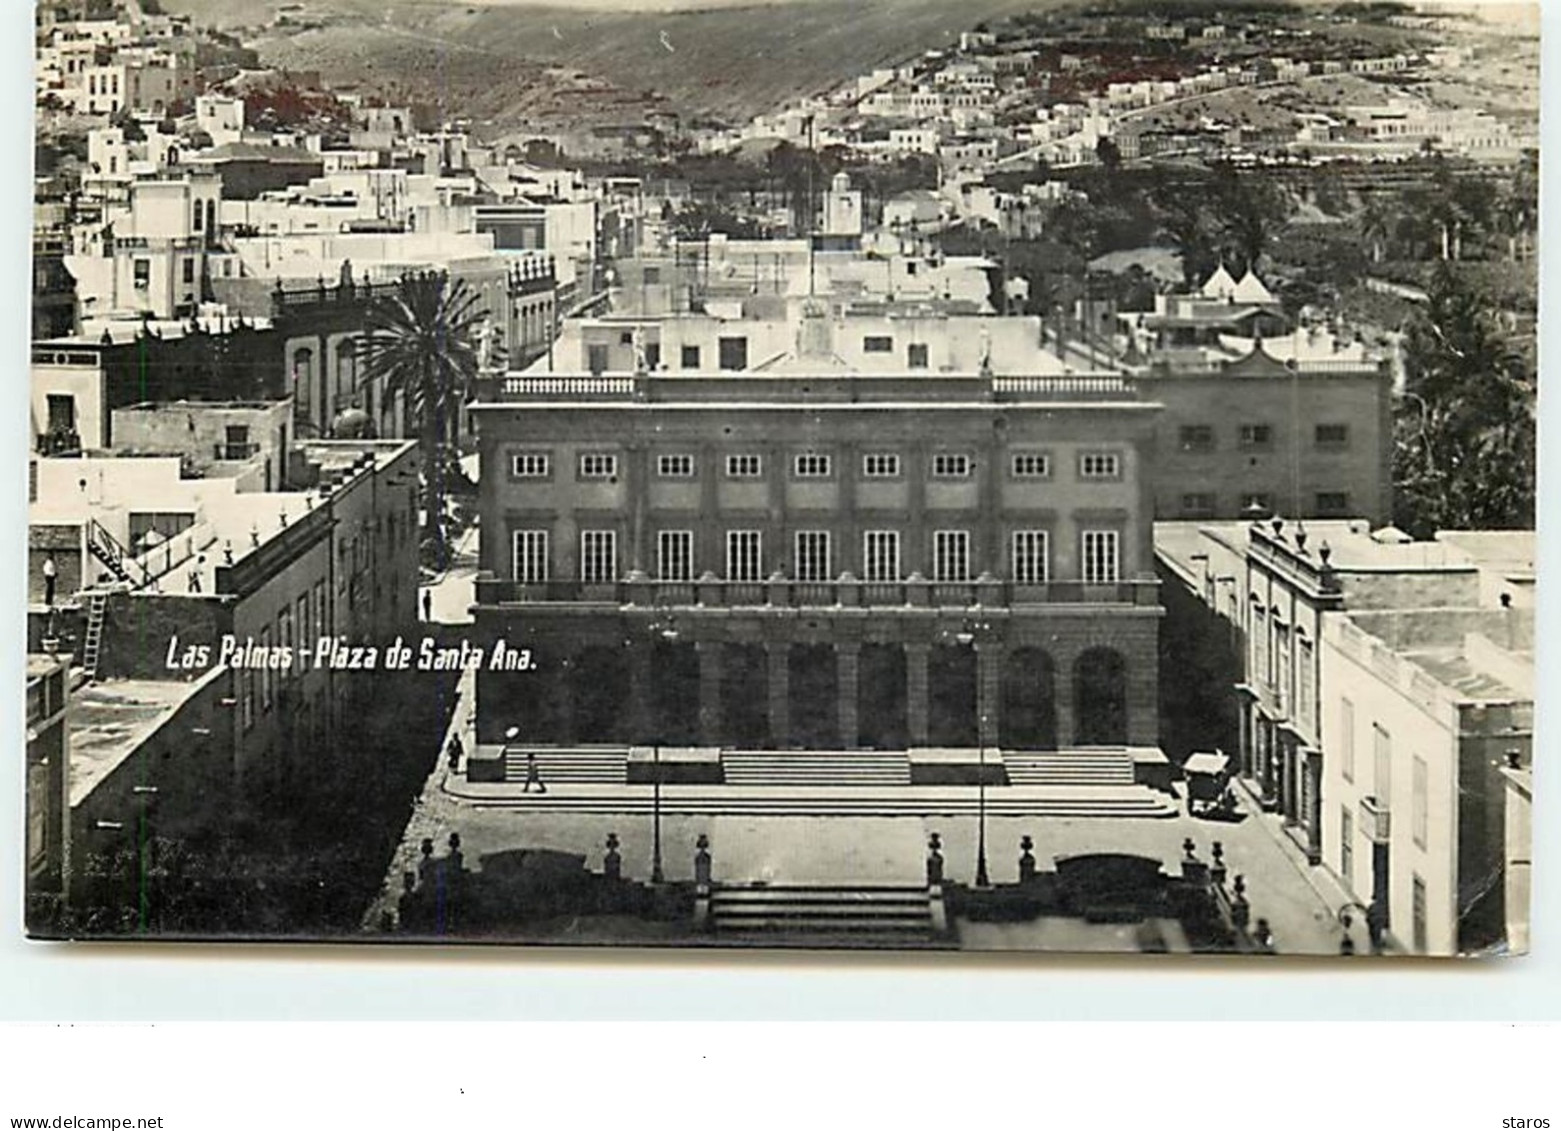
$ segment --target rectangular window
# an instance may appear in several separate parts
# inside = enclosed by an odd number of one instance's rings
[[[896,478],[901,474],[901,464],[899,455],[891,453],[870,453],[863,456],[863,474],[865,478],[875,479]]]
[[[682,369],[699,369],[701,365],[701,348],[696,345],[685,345],[681,347],[680,364]]]
[[[301,649],[313,649],[315,642],[314,627],[310,618],[310,602],[307,592],[296,600],[295,617]]]
[[[1012,577],[1015,584],[1033,585],[1046,584],[1049,577],[1048,544],[1048,533],[1043,530],[1018,530],[1012,534]]]
[[[1213,451],[1215,447],[1215,429],[1209,425],[1181,426],[1179,433],[1179,441],[1182,452],[1206,452]]]
[[[686,530],[663,530],[658,533],[657,548],[657,575],[660,580],[670,582],[688,582],[694,579],[693,532]]]
[[[1107,480],[1119,478],[1121,473],[1120,457],[1117,453],[1105,452],[1087,452],[1081,454],[1079,465],[1080,478],[1088,480]]]
[[[1348,446],[1348,424],[1336,423],[1338,424],[1319,424],[1314,427],[1314,443],[1317,448],[1335,449]]]
[[[863,562],[864,580],[870,582],[891,582],[900,580],[900,532],[893,530],[870,530],[864,532],[864,557]]]
[[[934,532],[933,580],[937,582],[964,582],[970,579],[969,532],[961,530],[940,530]]]
[[[1300,637],[1298,628],[1297,643],[1297,664],[1296,681],[1297,711],[1299,718],[1307,728],[1309,733],[1313,731],[1314,697],[1313,691],[1314,685],[1314,649],[1311,641]]]
[[[748,364],[747,355],[748,341],[746,337],[723,337],[718,339],[718,348],[719,368],[723,370],[745,370]]]
[[[967,478],[971,475],[972,461],[968,455],[955,453],[937,453],[932,458],[932,477],[939,479],[956,479]]]
[[[907,364],[909,369],[929,369],[929,346],[921,343],[913,343],[908,346],[907,353]]]
[[[585,480],[595,480],[614,479],[617,474],[617,456],[609,453],[587,453],[580,455],[578,469],[578,478]]]
[[[581,534],[581,549],[580,566],[581,582],[589,584],[604,584],[613,582],[617,575],[616,548],[616,530],[583,530]]]
[[[662,281],[661,270],[660,266],[646,266],[643,270],[642,281],[644,285],[649,286],[659,285]]]
[[[759,478],[762,474],[762,457],[757,454],[736,454],[727,456],[726,463],[726,473],[729,478]]]
[[[1259,492],[1248,492],[1241,496],[1242,511],[1254,511],[1273,512],[1273,498],[1271,494]]]
[[[657,466],[659,476],[663,478],[675,478],[684,479],[695,478],[695,457],[691,454],[680,454],[659,455]]]
[[[272,677],[271,668],[262,666],[259,673],[260,691],[260,703],[262,711],[269,711],[272,706]],[[263,653],[270,648],[271,635],[269,626],[260,628],[259,637],[259,645]]]
[[[608,346],[604,344],[588,344],[587,349],[587,367],[589,372],[593,374],[602,374],[608,369]]]
[[[1239,426],[1238,435],[1238,444],[1244,450],[1265,449],[1272,445],[1272,427],[1267,424],[1244,424]]]
[[[1011,462],[1011,473],[1014,478],[1023,479],[1044,479],[1049,477],[1051,472],[1050,459],[1048,454],[1039,452],[1022,452],[1013,454]]]
[[[542,452],[525,452],[512,455],[512,476],[519,478],[549,478],[551,469],[550,456]]]
[[[183,284],[193,284],[195,272],[195,263],[193,259],[183,259],[181,265],[181,275]]]
[[[242,727],[246,732],[253,727],[255,720],[255,671],[246,668],[240,672],[242,717]]]
[[[893,338],[889,336],[870,335],[863,338],[863,353],[892,353],[894,347]]]
[[[1347,698],[1340,698],[1340,732],[1339,736],[1341,756],[1341,775],[1345,781],[1353,782],[1355,771],[1355,718],[1353,702]]]
[[[727,580],[741,582],[754,582],[762,580],[762,532],[755,530],[732,530],[727,532]]]
[[[1203,518],[1212,517],[1215,512],[1215,495],[1208,493],[1201,492],[1181,495],[1181,516],[1187,518]]]
[[[294,644],[292,615],[291,608],[284,608],[278,613],[277,630],[277,642],[279,647],[286,650],[290,654]],[[279,671],[279,681],[285,682],[291,679],[297,667],[290,663]]]
[[[1349,507],[1349,495],[1344,492],[1318,492],[1315,497],[1315,504],[1316,512],[1320,515],[1339,516],[1347,514]]]
[[[1353,868],[1353,859],[1354,839],[1353,818],[1348,805],[1341,805],[1340,818],[1340,875],[1346,887],[1352,890],[1354,885]]]
[[[810,453],[796,455],[794,462],[794,475],[799,478],[828,478],[831,473],[831,463],[830,456],[826,454]]]
[[[513,578],[521,584],[542,584],[549,579],[549,532],[544,529],[521,529],[513,532]]]
[[[133,281],[135,289],[144,290],[149,289],[151,266],[150,259],[138,259],[133,260]]]
[[[1415,756],[1412,765],[1412,809],[1411,816],[1412,836],[1415,844],[1423,849],[1427,847],[1428,839],[1428,765],[1422,757]]]
[[[794,570],[797,581],[818,582],[830,580],[831,573],[830,535],[828,531],[804,530],[796,532]]]
[[[1419,874],[1412,874],[1411,892],[1412,896],[1412,929],[1413,951],[1420,954],[1426,953],[1429,949],[1428,938],[1428,919],[1426,883]]]
[[[1119,533],[1113,530],[1099,531],[1085,530],[1082,536],[1082,579],[1087,584],[1104,584],[1115,583],[1118,579],[1118,563]]]
[[[1391,738],[1387,731],[1379,725],[1373,724],[1373,772],[1372,795],[1382,809],[1391,809],[1392,770],[1391,763]]]

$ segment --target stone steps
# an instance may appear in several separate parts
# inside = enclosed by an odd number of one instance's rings
[[[721,758],[726,784],[745,786],[909,786],[911,779],[909,761],[904,751],[731,750],[722,752]]]
[[[1103,750],[1045,751],[1004,751],[1002,758],[1009,781],[1013,785],[1042,787],[1063,786],[1103,786],[1132,785],[1135,779],[1133,759],[1123,749]]]
[[[900,786],[892,793],[868,797],[786,793],[785,789],[765,789],[760,793],[707,793],[688,796],[675,787],[662,790],[661,812],[681,815],[883,817],[920,816],[975,816],[979,806],[976,789],[965,787],[958,792],[907,797]],[[1141,786],[1073,787],[1038,797],[1016,797],[1004,789],[988,789],[985,809],[988,815],[1067,819],[1170,818],[1179,814],[1173,800]],[[467,797],[464,802],[476,808],[608,814],[652,812],[653,803],[648,790],[632,796],[570,796],[568,791],[510,796]]]
[[[827,885],[716,886],[710,892],[710,923],[717,936],[738,935],[801,938],[815,944],[834,936],[853,938],[932,939],[933,917],[929,893],[924,887],[850,887]]]
[[[537,766],[544,787],[556,782],[614,785],[622,785],[627,783],[627,749],[622,747],[604,748],[579,747],[575,748],[535,749]],[[504,753],[506,782],[524,783],[527,771],[526,749],[507,749]]]

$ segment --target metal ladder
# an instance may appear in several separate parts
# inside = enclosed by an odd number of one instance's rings
[[[83,646],[82,667],[87,679],[92,680],[96,678],[100,652],[100,648],[108,598],[108,593],[95,591],[88,594],[88,616]]]

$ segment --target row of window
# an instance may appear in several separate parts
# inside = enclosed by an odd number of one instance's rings
[[[832,533],[826,530],[801,530],[793,533],[791,579],[804,582],[826,582],[837,576]],[[861,580],[884,583],[903,580],[900,530],[867,530],[862,535]],[[1017,584],[1046,584],[1049,579],[1049,533],[1045,530],[1017,530],[1010,537],[1010,578]],[[973,580],[969,530],[939,530],[932,532],[931,581],[955,583]],[[580,532],[579,581],[604,585],[619,579],[618,531],[607,529]],[[727,530],[725,541],[725,580],[757,583],[766,579],[763,531],[756,530]],[[1081,533],[1081,578],[1087,584],[1115,583],[1119,578],[1120,535],[1117,530],[1086,530]],[[691,582],[696,578],[695,535],[692,530],[660,530],[656,537],[656,578],[668,582]],[[545,529],[520,529],[513,534],[514,579],[527,585],[550,581],[550,532]]]
[[[1180,517],[1190,519],[1215,517],[1218,513],[1218,495],[1208,492],[1184,493],[1180,499]],[[1349,515],[1351,504],[1348,492],[1331,491],[1314,493],[1313,498],[1312,513],[1321,516],[1344,517]],[[1260,492],[1244,492],[1239,495],[1239,510],[1245,511],[1255,508],[1269,512],[1275,511],[1275,498],[1272,493]]]
[[[1077,463],[1078,477],[1084,480],[1120,480],[1123,468],[1119,452],[1081,452]],[[1048,479],[1053,471],[1050,453],[1033,451],[1012,453],[1009,464],[1010,477],[1017,479]],[[974,474],[975,458],[966,453],[945,452],[932,455],[930,472],[933,479],[968,479]],[[595,451],[578,456],[577,478],[583,480],[615,480],[620,469],[617,454]],[[861,473],[864,479],[897,479],[903,475],[901,455],[890,452],[873,452],[861,456]],[[547,451],[520,452],[512,456],[511,471],[514,478],[544,479],[552,476],[552,457]],[[834,475],[835,461],[831,453],[809,452],[793,456],[792,473],[795,478],[829,479]],[[691,479],[697,476],[697,459],[692,453],[669,453],[656,456],[656,475],[670,479]],[[756,453],[736,453],[725,456],[725,474],[727,478],[750,479],[764,476],[764,457]]]
[[[1416,755],[1411,760],[1411,839],[1418,848],[1425,849],[1428,845],[1429,821],[1429,766],[1423,757]],[[1381,725],[1372,723],[1373,761],[1370,791],[1380,806],[1391,809],[1393,755],[1391,734]],[[1351,699],[1340,697],[1340,774],[1346,782],[1354,783],[1356,772],[1355,727],[1355,708]]]
[[[1184,425],[1179,428],[1179,446],[1183,452],[1213,452],[1218,446],[1215,426],[1211,425]],[[1270,449],[1274,444],[1274,429],[1272,425],[1261,423],[1239,424],[1237,431],[1237,449],[1250,451]],[[1349,440],[1348,424],[1340,423],[1317,424],[1313,431],[1313,441],[1315,448],[1323,450],[1335,450],[1347,447]]]
[[[722,337],[717,341],[717,359],[720,370],[744,371],[748,365],[748,339]],[[609,366],[609,344],[597,342],[586,345],[586,366],[593,373],[605,372]],[[930,352],[927,343],[909,343],[906,348],[906,364],[908,369],[927,369],[930,365]],[[863,354],[892,354],[895,350],[894,337],[886,335],[867,335],[862,340]],[[680,369],[697,370],[702,367],[703,349],[700,345],[684,344],[679,349]],[[647,366],[652,369],[658,368],[662,360],[660,343],[645,343],[643,347]],[[633,345],[633,332],[624,332],[620,337],[620,345]]]

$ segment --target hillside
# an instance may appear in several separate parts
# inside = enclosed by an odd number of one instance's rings
[[[739,121],[808,93],[826,90],[868,69],[955,41],[959,33],[983,20],[1040,7],[1046,0],[802,0],[741,4],[720,0],[651,0],[653,4],[678,10],[624,10],[623,0],[583,0],[551,5],[433,0],[385,6],[372,0],[307,0],[305,21],[325,24],[304,30],[274,28],[245,37],[269,64],[320,71],[329,81],[373,83],[494,125],[557,110],[602,119],[630,116],[611,96],[579,97],[542,73],[549,67],[574,68],[633,97],[653,90],[681,112]],[[265,21],[281,0],[164,0],[165,8],[193,14],[199,23],[233,27]]]

